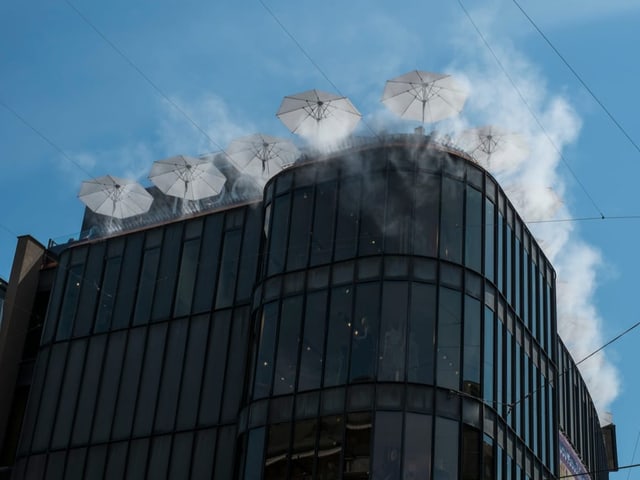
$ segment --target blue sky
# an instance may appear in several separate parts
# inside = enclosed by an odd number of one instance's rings
[[[410,131],[415,125],[393,119],[379,102],[385,80],[414,69],[458,74],[471,93],[462,117],[437,126],[443,132],[492,122],[521,132],[531,140],[531,157],[511,169],[496,173],[506,185],[525,191],[523,210],[533,219],[640,215],[637,181],[640,176],[640,153],[615,126],[530,25],[511,0],[463,2],[520,91],[515,90],[479,38],[456,1],[437,8],[415,0],[400,4],[377,0],[302,2],[263,0],[327,76],[331,83],[303,54],[259,2],[139,0],[103,3],[75,0],[71,3],[223,148],[235,137],[256,132],[291,137],[274,115],[283,96],[313,88],[334,91],[332,83],[352,101],[375,130]],[[31,234],[45,245],[49,238],[65,239],[80,229],[83,207],[76,195],[82,180],[105,174],[139,178],[144,183],[153,161],[177,154],[194,155],[219,149],[170,105],[63,0],[35,0],[31,2],[0,2],[0,99],[65,152],[74,165],[0,104],[0,276],[8,279],[16,235]],[[640,320],[636,303],[640,219],[612,219],[529,225],[559,266],[559,288],[568,320],[563,331],[579,357]],[[634,60],[640,40],[640,3],[627,1],[520,0],[526,10],[635,141],[640,144],[637,83],[640,68]],[[619,464],[630,464],[640,425],[636,405],[640,397],[636,373],[638,328],[613,345],[587,369],[602,395],[603,408],[613,413],[618,429]],[[551,188],[562,204],[550,209],[544,192]],[[562,159],[550,144],[549,137],[562,151]],[[640,477],[640,469],[634,469],[629,478]],[[628,478],[626,470],[611,477]],[[546,130],[542,133],[530,109]]]

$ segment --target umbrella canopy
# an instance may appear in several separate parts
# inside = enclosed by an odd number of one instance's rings
[[[336,140],[351,133],[361,118],[361,115],[347,98],[315,89],[293,95],[284,97],[276,115],[292,132],[311,139],[320,140]]]
[[[134,181],[107,175],[83,182],[78,197],[88,208],[97,213],[120,219],[126,218],[147,212],[152,204],[153,198],[141,185]]]
[[[202,158],[194,158],[181,155],[154,162],[148,178],[166,195],[193,201],[216,195],[221,191],[226,181],[226,177],[214,166],[210,159]]]
[[[456,138],[457,144],[465,151],[469,153],[479,164],[486,168],[491,169],[498,170],[506,168],[511,165],[515,165],[525,158],[529,153],[529,149],[526,141],[522,135],[515,133],[505,131],[497,127],[489,125],[464,131]]]
[[[381,101],[394,113],[405,119],[417,120],[423,122],[435,122],[457,114],[461,111],[466,99],[466,91],[449,75],[420,71],[416,70],[387,81],[385,87]]]
[[[267,135],[259,134],[255,134],[236,139],[230,143],[226,151],[229,156],[239,169],[255,178],[262,178],[267,180],[288,165],[292,163],[299,157],[300,153],[296,146],[288,140]]]

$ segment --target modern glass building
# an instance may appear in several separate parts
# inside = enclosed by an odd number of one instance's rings
[[[605,479],[616,453],[605,448],[605,437],[589,395],[570,355],[556,335],[555,271],[495,179],[463,153],[438,144],[421,135],[403,135],[361,142],[329,155],[307,155],[268,181],[261,198],[65,246],[60,252],[20,436],[12,479],[136,478],[293,479],[556,479],[571,456],[573,468],[592,473],[591,478]]]

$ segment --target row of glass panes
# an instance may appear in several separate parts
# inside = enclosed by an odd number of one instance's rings
[[[42,339],[42,343],[119,329],[217,309],[248,301],[253,291],[258,255],[260,223],[260,211],[249,208],[243,208],[217,214],[87,245],[78,246],[62,254]]]

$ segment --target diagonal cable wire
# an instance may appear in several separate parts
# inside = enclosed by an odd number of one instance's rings
[[[128,56],[113,42],[85,15],[69,0],[64,0],[67,5],[99,36],[145,80],[156,92],[188,121],[195,128],[215,146],[219,150],[224,154],[228,156],[219,143],[214,139],[194,120],[187,113],[184,109],[173,100]]]
[[[594,100],[601,108],[618,129],[627,139],[640,154],[640,147],[632,138],[626,130],[597,96],[580,75],[569,63],[566,59],[545,34],[531,17],[518,2],[517,0],[512,0],[513,2],[550,47],[585,89]]]
[[[269,15],[270,15],[283,31],[294,43],[300,51],[315,68],[340,96],[346,97],[332,80],[328,76],[325,72],[319,65],[310,55],[296,38],[286,27],[270,8],[267,6],[263,0],[258,0],[258,1]],[[372,133],[376,137],[380,139],[379,135],[366,121],[364,117],[360,117],[362,122]]]
[[[549,142],[555,150],[573,177],[602,218],[606,217],[595,201],[583,183],[578,177],[567,161],[559,148],[552,139],[540,120],[524,97],[514,80],[508,72],[493,49],[490,45],[485,37],[462,2],[462,0],[457,1],[469,21],[496,62],[508,80],[511,84],[521,100]]]
[[[48,144],[63,157],[77,167],[84,173],[90,177],[94,176],[87,171],[84,167],[71,157],[60,147],[40,130],[35,127],[22,115],[0,98],[0,105],[1,105],[22,123]]]

